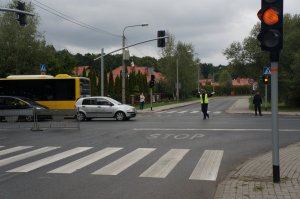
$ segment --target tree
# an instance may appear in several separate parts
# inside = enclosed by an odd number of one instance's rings
[[[283,50],[281,51],[279,63],[279,100],[291,105],[300,106],[300,88],[299,84],[300,74],[299,68],[300,62],[299,56],[300,52],[299,48],[300,42],[300,15],[296,15],[284,14],[283,41]],[[232,68],[233,76],[239,75],[253,78],[258,81],[262,73],[263,66],[270,66],[269,53],[261,51],[256,37],[259,32],[259,24],[256,24],[248,37],[244,39],[242,43],[236,42],[232,43],[224,52],[224,54],[230,62],[229,64]]]
[[[197,69],[198,65],[194,62],[193,57],[193,48],[191,44],[186,44],[182,42],[175,43],[175,38],[171,35],[168,32],[169,38],[165,48],[163,49],[161,54],[162,58],[159,60],[158,69],[165,77],[164,84],[168,93],[175,95],[175,87],[177,80],[177,59],[178,61],[178,66],[179,70],[178,74],[181,87],[180,94],[180,98],[184,98],[188,97],[197,86]]]
[[[223,70],[220,74],[219,77],[219,81],[218,79],[220,86],[222,86],[224,88],[224,92],[228,95],[230,94],[232,87],[232,80],[231,76],[227,70]]]
[[[39,74],[39,64],[45,63],[46,61],[53,63],[52,49],[47,47],[43,35],[37,31],[38,23],[38,19],[37,14],[33,17],[27,17],[27,25],[24,27],[20,26],[16,18],[15,13],[7,12],[0,15],[0,55],[1,53],[0,62],[0,76],[4,77],[11,74]],[[26,11],[33,12],[35,11],[31,3],[26,4]],[[12,1],[14,2],[8,4],[7,7],[12,8],[16,8],[17,4],[16,0]]]

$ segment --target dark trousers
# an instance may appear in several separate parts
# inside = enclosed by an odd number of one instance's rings
[[[204,103],[202,104],[201,105],[201,109],[203,113],[203,119],[206,119],[206,117],[209,117],[208,112],[207,114],[208,108],[208,104]]]
[[[144,102],[140,102],[140,110],[143,110],[144,108]]]
[[[262,115],[261,110],[261,104],[254,104],[255,111],[255,115],[257,115],[257,111],[258,109],[259,115]]]

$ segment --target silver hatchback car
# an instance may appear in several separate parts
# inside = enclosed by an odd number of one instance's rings
[[[135,108],[131,106],[124,104],[121,103],[109,97],[95,96],[91,97],[86,97],[78,99],[78,100],[75,105],[77,110],[77,118],[79,121],[90,120],[93,118],[114,118],[119,121],[124,120],[128,120],[131,118],[135,117],[137,113]]]

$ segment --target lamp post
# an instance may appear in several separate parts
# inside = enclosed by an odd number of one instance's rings
[[[178,58],[177,56],[176,63],[176,78],[177,76],[176,80],[177,78],[176,85],[176,98],[178,104],[179,98],[179,82],[178,67],[179,64],[178,61],[179,63]]]
[[[125,72],[125,34],[124,34],[126,29],[132,27],[143,26],[141,27],[146,26],[148,26],[148,24],[139,24],[137,25],[132,25],[124,27],[122,37],[122,48],[123,48],[122,52],[123,56],[122,61],[122,103],[124,104],[126,103],[125,90],[125,78],[126,80],[125,75],[126,75]]]

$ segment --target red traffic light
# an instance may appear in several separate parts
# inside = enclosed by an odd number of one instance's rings
[[[260,42],[261,49],[263,50],[272,52],[279,51],[282,49],[283,37],[283,0],[261,0],[261,8],[258,12],[257,15],[258,17],[261,21],[261,30],[258,36],[257,37]]]
[[[279,21],[279,13],[276,9],[270,8],[266,10],[265,10],[262,17],[263,22],[268,25],[274,25],[278,23]]]

